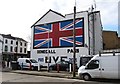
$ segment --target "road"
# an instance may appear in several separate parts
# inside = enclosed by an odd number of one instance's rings
[[[98,84],[96,83],[101,84],[116,84],[112,82],[107,82],[93,81],[87,81],[76,79],[72,79],[60,78],[52,77],[38,76],[33,75],[19,74],[15,73],[3,72],[2,75],[2,81],[3,83],[1,84],[20,84],[18,83],[23,84],[28,84],[26,83],[31,84],[36,84],[36,83],[40,84],[41,81],[41,84],[45,84],[43,83],[47,84],[45,83],[56,84],[57,83],[58,84],[62,84],[60,83],[65,84]],[[10,83],[11,82],[13,83]],[[118,83],[119,84],[120,82]]]

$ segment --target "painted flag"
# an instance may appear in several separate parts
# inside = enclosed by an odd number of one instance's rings
[[[39,48],[46,48],[50,47],[48,48],[63,47],[72,47],[73,45],[73,20],[69,20],[65,21],[58,22],[52,23],[50,23],[46,25],[38,25],[34,27],[34,34],[33,47],[38,49]],[[83,23],[83,18],[81,19],[76,19],[75,22],[76,38],[76,46],[83,46],[84,40],[83,32],[84,30],[83,26],[84,22]]]

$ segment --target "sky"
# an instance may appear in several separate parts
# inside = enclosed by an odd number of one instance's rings
[[[13,36],[22,38],[29,42],[30,42],[31,30],[31,26],[40,18],[50,9],[54,10],[55,11],[64,15],[66,14],[73,13],[73,8],[75,4],[75,0],[1,0],[0,3],[0,33],[3,34],[11,34]],[[77,12],[84,11],[88,10],[91,6],[92,5],[94,5],[94,1],[96,2],[96,10],[101,12],[101,18],[104,31],[105,30],[117,31],[118,33],[118,2],[119,0],[85,0],[76,0],[76,4]]]

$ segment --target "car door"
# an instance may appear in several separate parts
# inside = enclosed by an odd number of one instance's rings
[[[31,62],[30,61],[26,59],[25,68],[29,68],[28,69],[30,68],[30,64]]]

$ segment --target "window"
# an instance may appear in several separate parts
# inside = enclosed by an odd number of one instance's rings
[[[26,42],[24,46],[28,45],[26,44]]]
[[[11,44],[13,44],[13,41],[11,41]]]
[[[5,51],[8,51],[8,46],[5,45]]]
[[[37,61],[33,59],[31,59],[29,60],[33,63],[37,63]]]
[[[11,45],[10,50],[12,53],[13,51],[13,47]]]
[[[26,63],[32,63],[28,60],[26,60]]]
[[[20,48],[20,52],[22,53],[22,48]]]
[[[24,48],[24,53],[26,53],[26,48]]]
[[[95,69],[99,68],[99,61],[97,60],[94,60],[90,61],[86,67],[86,69]]]
[[[21,47],[22,46],[22,42],[20,42]]]
[[[5,41],[6,45],[8,42],[7,38]]]
[[[15,49],[15,52],[19,51],[17,50],[18,48],[19,47],[15,47],[14,51]]]

